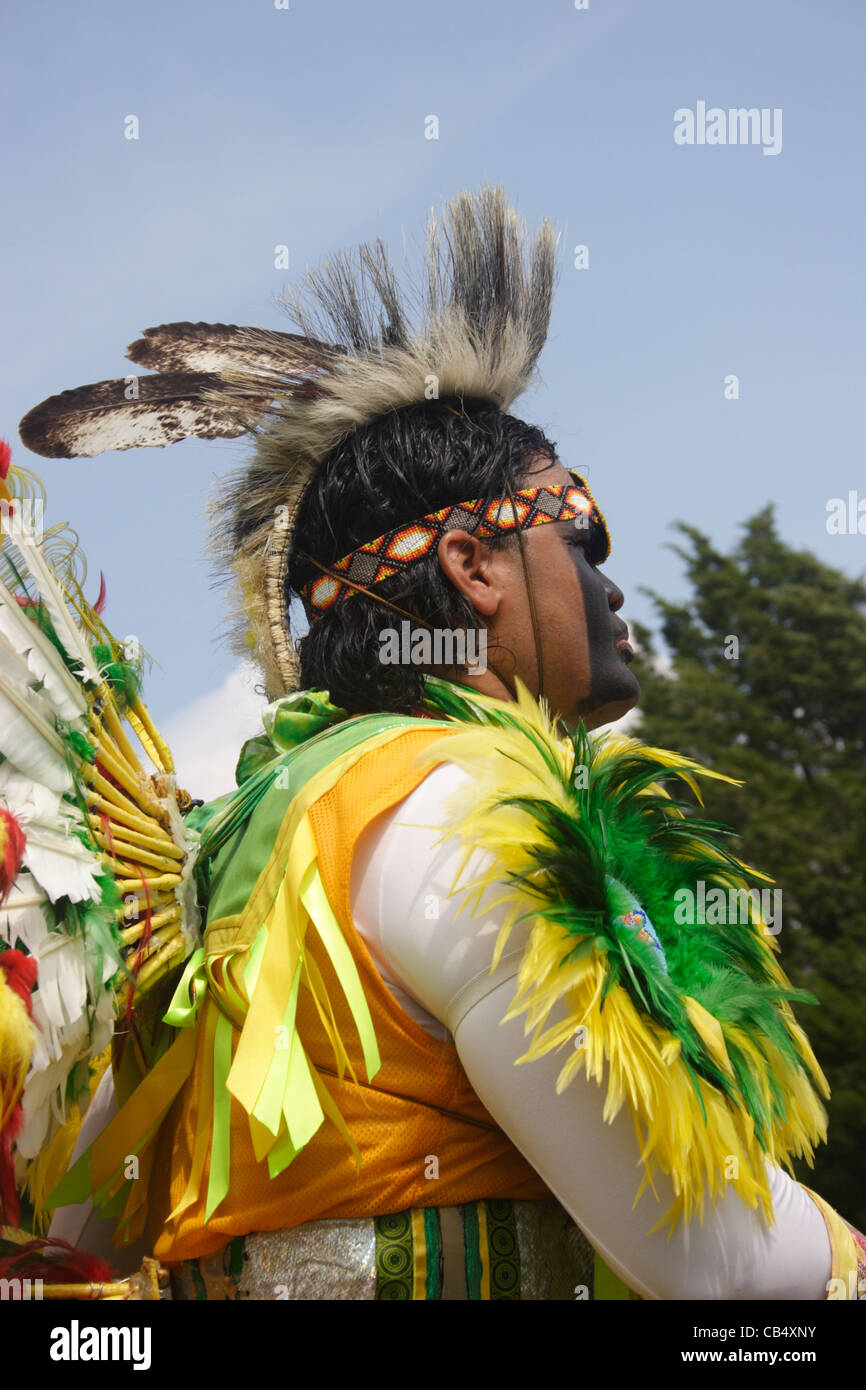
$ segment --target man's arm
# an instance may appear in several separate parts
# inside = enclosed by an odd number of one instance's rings
[[[681,1223],[669,1240],[666,1224],[649,1234],[675,1198],[671,1183],[664,1178],[631,1210],[642,1175],[636,1135],[626,1106],[610,1125],[602,1119],[604,1090],[580,1075],[558,1096],[555,1083],[565,1056],[556,1053],[516,1066],[527,1045],[521,1019],[500,1024],[513,999],[519,954],[529,930],[517,925],[507,946],[506,962],[492,979],[486,979],[505,908],[486,905],[497,895],[489,890],[476,916],[451,891],[463,857],[460,846],[453,838],[437,845],[449,820],[448,806],[470,780],[452,765],[442,765],[388,816],[379,817],[358,843],[352,877],[352,913],[356,924],[394,980],[453,1033],[460,1059],[479,1098],[609,1264],[634,1291],[650,1299],[826,1299],[831,1270],[831,1246],[823,1216],[806,1190],[777,1168],[768,1168],[775,1221],[769,1228],[760,1210],[748,1210],[733,1190],[700,1222]],[[485,866],[477,855],[465,879],[470,879]]]

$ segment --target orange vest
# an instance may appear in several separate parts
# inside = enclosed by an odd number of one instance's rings
[[[373,1085],[366,1082],[359,1041],[328,957],[314,933],[308,944],[334,1002],[335,1019],[359,1080],[339,1082],[333,1070],[333,1051],[307,990],[300,993],[297,1024],[309,1058],[335,1098],[361,1154],[361,1171],[334,1125],[326,1121],[287,1168],[272,1180],[265,1163],[255,1161],[247,1116],[233,1097],[231,1103],[231,1175],[229,1192],[206,1225],[204,1219],[207,1167],[199,1198],[168,1225],[166,1218],[185,1191],[191,1168],[206,1031],[201,1027],[194,1069],[163,1125],[149,1192],[156,1258],[169,1264],[214,1253],[236,1235],[294,1227],[310,1220],[341,1217],[368,1218],[428,1206],[452,1206],[485,1198],[550,1199],[550,1190],[497,1126],[474,1093],[452,1043],[433,1038],[401,1008],[384,983],[351,919],[349,871],[360,832],[378,815],[402,801],[429,772],[410,766],[419,752],[443,730],[412,729],[392,743],[363,755],[310,810],[321,877],[330,903],[355,960],[372,1017],[382,1062]],[[209,997],[204,1009],[217,1007]]]

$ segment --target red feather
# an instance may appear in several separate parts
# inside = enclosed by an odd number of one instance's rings
[[[0,479],[6,480],[11,461],[11,445],[5,440],[0,438]]]
[[[32,992],[37,980],[38,966],[35,958],[15,949],[8,949],[0,953],[0,967],[4,972],[7,984],[26,1006],[30,1018],[32,1019]]]
[[[0,1134],[0,1218],[6,1224],[16,1226],[20,1218],[20,1204],[15,1178],[14,1160],[12,1154],[12,1146],[16,1139],[23,1120],[23,1107],[18,1104]]]
[[[107,596],[107,588],[104,573],[100,570],[100,587],[98,596],[93,606],[94,611],[101,616],[104,608]]]
[[[26,842],[24,833],[16,817],[7,809],[0,807],[0,905],[4,902],[17,876],[22,860]]]
[[[13,1254],[0,1259],[0,1278],[41,1279],[48,1283],[90,1283],[94,1284],[114,1282],[117,1276],[106,1260],[75,1248],[64,1240],[49,1237],[34,1239],[18,1247]]]

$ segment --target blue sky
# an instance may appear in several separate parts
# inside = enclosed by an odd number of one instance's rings
[[[332,250],[381,235],[395,252],[418,243],[429,207],[485,181],[501,183],[531,225],[547,214],[564,232],[561,278],[539,387],[514,408],[549,432],[568,465],[585,472],[611,524],[615,546],[607,570],[626,592],[625,617],[650,618],[641,583],[672,596],[685,592],[681,564],[667,549],[672,519],[686,519],[728,546],[744,518],[774,500],[782,536],[852,574],[863,573],[866,537],[827,534],[826,503],[866,484],[862,446],[864,284],[862,102],[866,13],[860,1],[713,4],[595,0],[579,12],[571,0],[337,4],[310,0],[230,0],[70,4],[44,1],[7,9],[4,19],[2,283],[6,368],[0,379],[0,431],[17,444],[17,421],[38,400],[66,388],[126,373],[125,348],[147,326],[179,319],[287,325],[274,301],[286,283]],[[107,620],[118,634],[136,633],[157,660],[145,692],[157,721],[166,721],[224,686],[237,661],[218,639],[224,609],[204,558],[204,498],[211,479],[243,462],[244,443],[189,441],[167,450],[145,450],[80,461],[37,460],[18,445],[15,460],[37,468],[48,488],[48,522],[69,520],[82,537],[95,596],[100,568],[108,582]],[[782,152],[766,157],[759,146],[677,146],[673,112],[697,104],[782,109]],[[576,270],[569,251],[579,243],[589,247],[589,269]],[[290,271],[274,270],[275,245],[289,246]],[[724,377],[738,375],[740,399],[724,399]],[[124,117],[139,117],[139,140],[124,139]],[[423,136],[429,114],[439,118],[439,140]]]

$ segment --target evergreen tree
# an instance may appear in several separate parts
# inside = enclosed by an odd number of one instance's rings
[[[866,937],[864,741],[866,737],[866,586],[819,561],[812,553],[790,549],[778,536],[772,506],[745,522],[742,537],[730,554],[721,554],[700,530],[680,523],[677,528],[687,544],[673,546],[684,562],[692,592],[685,603],[671,603],[649,589],[672,665],[663,662],[651,633],[639,623],[632,626],[641,648],[633,668],[642,684],[640,738],[679,750],[746,783],[743,788],[704,783],[706,814],[733,827],[741,838],[731,846],[745,862],[771,876],[782,893],[782,925],[777,937],[781,963],[794,984],[816,995],[821,1006],[797,1005],[795,1009],[831,1085],[828,1144],[819,1148],[813,1170],[800,1162],[797,1177],[821,1193],[852,1223],[866,1230],[866,1203],[862,1180],[866,1138]]]

